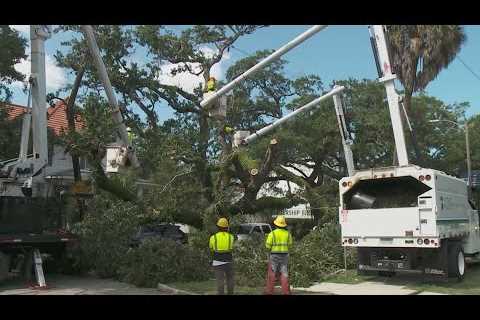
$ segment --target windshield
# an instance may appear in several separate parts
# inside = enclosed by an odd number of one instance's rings
[[[238,229],[238,234],[249,234],[251,229],[251,226],[247,225],[240,225]]]

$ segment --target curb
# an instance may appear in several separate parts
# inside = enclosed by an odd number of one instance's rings
[[[170,287],[164,284],[159,283],[157,286],[157,289],[161,291],[168,291],[174,294],[183,295],[198,295],[198,294],[191,292],[186,291],[177,289],[172,287]]]

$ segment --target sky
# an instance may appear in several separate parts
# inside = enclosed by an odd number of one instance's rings
[[[328,85],[334,80],[346,79],[350,77],[358,79],[377,79],[377,74],[369,38],[368,26],[353,26],[341,25],[328,27],[282,57],[287,60],[286,73],[288,77],[297,77],[308,74],[315,74],[321,77],[324,84]],[[466,115],[470,116],[480,113],[480,80],[459,60],[461,59],[476,75],[480,74],[480,26],[474,25],[465,26],[467,39],[457,58],[432,81],[426,89],[427,94],[431,95],[447,103],[464,102],[469,102],[471,106]],[[244,36],[238,40],[220,63],[214,67],[213,74],[218,79],[224,79],[226,69],[237,61],[258,50],[271,49],[277,49],[303,32],[311,26],[289,25],[276,25],[261,29],[250,35]],[[47,92],[53,92],[66,84],[73,82],[73,76],[68,74],[65,70],[56,66],[53,54],[58,50],[64,50],[60,43],[68,38],[71,34],[55,34],[46,42]],[[174,66],[163,66],[164,74],[158,78],[163,83],[179,85],[190,91],[202,79],[184,74],[173,78],[167,74]],[[12,102],[18,104],[26,104],[27,97],[22,91],[23,84],[17,82],[14,86],[14,95]],[[171,109],[167,107],[162,107],[158,110],[160,120],[165,120],[173,116]],[[131,60],[141,62],[146,60],[145,51],[139,49]],[[23,61],[15,67],[23,73],[28,74],[30,66],[28,61]],[[23,36],[29,39],[29,26],[11,26],[21,32]],[[174,29],[181,30],[184,26],[169,26]],[[205,47],[204,52],[211,53],[211,49]]]

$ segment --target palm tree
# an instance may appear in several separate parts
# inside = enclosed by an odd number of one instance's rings
[[[425,89],[430,82],[436,78],[438,74],[452,62],[460,50],[466,39],[463,27],[456,25],[390,25],[388,28],[388,36],[393,67],[398,77],[404,88],[404,105],[406,110],[410,115],[411,98],[414,93]],[[420,161],[420,156],[414,132],[412,138],[417,155],[417,160]],[[415,115],[410,121],[415,125]]]

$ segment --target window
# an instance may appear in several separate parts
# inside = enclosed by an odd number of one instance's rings
[[[239,229],[238,234],[249,234],[251,229],[251,226],[247,225],[241,225]]]
[[[255,226],[252,231],[252,233],[262,233],[261,228],[260,230],[260,226]]]
[[[83,169],[88,169],[88,164],[86,159],[82,157],[80,159],[79,157],[80,169],[85,170]]]
[[[267,234],[271,232],[271,230],[270,226],[265,225],[263,226],[262,227],[264,234]]]

